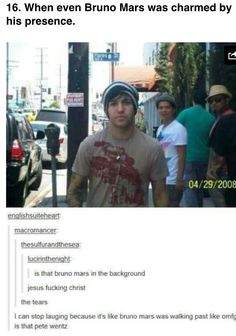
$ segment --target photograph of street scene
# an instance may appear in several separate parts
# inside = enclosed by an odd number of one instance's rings
[[[54,43],[42,45],[35,43],[8,42],[6,49],[6,206],[31,208],[40,207],[183,207],[236,207],[236,43],[110,42],[84,43]]]

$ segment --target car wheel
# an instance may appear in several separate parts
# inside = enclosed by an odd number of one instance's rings
[[[31,184],[30,189],[33,190],[38,190],[39,186],[40,187],[42,179],[43,172],[42,165],[42,161],[40,161],[36,175],[36,177],[35,181]]]

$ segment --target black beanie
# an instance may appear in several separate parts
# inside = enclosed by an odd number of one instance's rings
[[[139,96],[138,91],[132,86],[125,82],[119,81],[114,81],[105,89],[103,93],[102,100],[104,107],[105,112],[107,113],[108,105],[111,100],[119,95],[123,93],[129,95],[132,101],[134,107],[135,113],[137,112]]]

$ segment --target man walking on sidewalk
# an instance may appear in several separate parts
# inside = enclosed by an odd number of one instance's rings
[[[232,95],[224,85],[213,85],[210,89],[209,94],[207,99],[211,108],[212,112],[216,114],[217,118],[211,130],[209,141],[211,149],[208,171],[208,178],[217,182],[216,187],[209,190],[210,195],[216,207],[217,206],[236,206],[236,114],[229,106]],[[223,180],[224,182],[224,188],[219,188]]]
[[[82,206],[82,204],[79,191],[84,179],[88,178],[89,182],[89,189],[87,203],[87,207],[140,207],[147,206],[149,181],[152,185],[154,206],[168,206],[165,180],[168,173],[163,152],[159,143],[154,139],[148,136],[135,127],[135,116],[138,106],[138,93],[135,88],[124,82],[117,81],[111,84],[106,88],[103,94],[103,99],[104,109],[109,119],[109,126],[93,135],[88,137],[80,144],[72,169],[72,173],[71,182],[68,191],[68,204],[73,207]]]
[[[156,106],[162,121],[162,125],[158,127],[157,133],[157,137],[164,151],[165,156],[167,163],[169,174],[167,178],[167,188],[169,200],[169,206],[174,207],[178,207],[180,202],[182,198],[184,187],[184,178],[185,156],[186,149],[187,143],[187,132],[184,126],[175,120],[176,110],[176,103],[174,97],[166,93],[159,95],[156,102]]]
[[[205,105],[206,93],[201,90],[195,90],[193,98],[193,106],[182,111],[176,118],[187,130],[188,138],[188,143],[186,156],[185,175],[185,180],[186,188],[184,192],[184,200],[187,207],[203,207],[204,189],[199,187],[206,178],[209,156],[209,149],[208,140],[210,131],[215,119],[204,107]],[[196,187],[193,188],[191,184]]]

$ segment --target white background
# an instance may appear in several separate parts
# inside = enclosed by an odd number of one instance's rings
[[[86,304],[92,309],[101,303],[101,307],[105,307],[108,301],[112,309],[134,311],[151,310],[166,313],[185,311],[191,313],[205,312],[236,313],[235,276],[235,258],[236,254],[235,239],[235,209],[183,209],[109,210],[61,209],[63,216],[60,226],[69,239],[81,238],[85,247],[82,263],[86,264],[86,260],[107,265],[135,266],[148,269],[151,277],[146,278],[145,288],[140,291],[135,281],[132,288],[117,284],[116,290],[108,295],[110,284],[106,290],[102,282],[102,296],[98,289]],[[5,27],[6,5],[10,1],[1,1],[1,22],[0,26],[1,36],[0,46],[1,58],[1,123],[4,131],[5,87],[5,42],[10,41],[54,41],[58,40],[67,42],[118,41],[127,42],[131,41],[186,42],[222,42],[235,41],[235,4],[230,14],[219,13],[151,13],[147,12],[137,13],[69,13],[74,20],[78,17],[78,25],[67,27],[31,27],[26,29],[22,26]],[[181,321],[97,321],[78,324],[67,334],[74,335],[180,335],[235,335],[236,321],[203,321],[199,322]],[[5,168],[2,164],[1,195],[1,248],[2,264],[1,287],[3,300],[1,300],[2,309],[1,324],[4,336],[7,332],[7,229],[9,224],[6,218],[5,203]],[[76,298],[71,301],[71,309],[78,309],[80,303]],[[204,1],[189,1],[180,1],[186,4],[204,4]],[[157,4],[172,4],[178,1],[162,1]],[[5,157],[4,145],[0,147],[1,157]],[[81,4],[84,2],[66,1],[67,4]],[[48,17],[57,17],[58,13],[47,13]],[[158,2],[152,0],[139,2],[145,4]],[[205,1],[205,4],[219,3],[221,1]],[[1,143],[4,144],[4,132],[1,132]],[[51,1],[52,4],[65,3],[65,1]],[[112,2],[98,1],[97,4],[109,4]],[[30,15],[21,11],[21,18]],[[26,332],[18,332],[19,335],[26,335]],[[232,0],[223,3],[233,4]],[[138,4],[134,0],[128,3]],[[45,12],[38,15],[43,17]],[[117,0],[111,3],[118,4]],[[17,1],[21,4],[25,1]],[[11,330],[10,335],[15,333]]]

